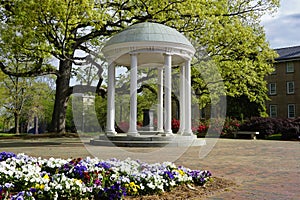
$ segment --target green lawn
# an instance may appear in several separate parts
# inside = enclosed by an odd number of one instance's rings
[[[16,134],[8,133],[0,133],[0,137],[14,136]]]
[[[281,140],[281,135],[279,132],[278,134],[274,134],[267,137],[266,139],[269,140]]]

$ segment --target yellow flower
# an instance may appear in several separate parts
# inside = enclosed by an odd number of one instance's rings
[[[180,175],[183,175],[181,176],[185,175],[185,172],[181,170],[179,170]]]
[[[45,186],[44,184],[40,185],[39,189],[40,188],[42,191],[45,187]]]
[[[74,181],[77,185],[81,185],[83,181],[80,179],[74,179]]]
[[[185,172],[182,170],[175,170],[173,171],[180,173],[178,174],[182,176],[185,175]]]
[[[135,185],[135,183],[134,182],[130,182],[130,187],[134,187]]]
[[[44,179],[50,179],[48,175],[49,174],[45,174],[43,178]]]
[[[140,189],[140,186],[135,184],[134,182],[130,182],[129,184],[125,184],[125,186],[127,189],[128,193],[133,195],[138,193],[138,189]]]
[[[39,185],[41,184],[36,184],[35,187],[37,189],[43,190],[45,187],[45,185],[43,184]]]

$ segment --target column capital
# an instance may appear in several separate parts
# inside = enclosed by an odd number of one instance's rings
[[[115,67],[116,67],[116,65],[115,61],[110,61],[112,62],[108,62],[108,67],[112,66]]]
[[[169,56],[175,55],[171,52],[164,52],[163,55],[166,56],[164,55]]]
[[[132,56],[136,56],[140,53],[136,52],[130,52],[129,55]]]

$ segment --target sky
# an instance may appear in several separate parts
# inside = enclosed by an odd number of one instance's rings
[[[271,48],[280,48],[300,45],[300,0],[280,0],[280,7],[277,12],[272,15],[273,16],[268,15],[263,17],[261,24],[264,26],[268,42],[270,43]]]

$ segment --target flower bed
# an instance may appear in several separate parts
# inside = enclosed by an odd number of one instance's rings
[[[47,159],[32,157],[22,154],[16,154],[8,152],[2,152],[0,155],[0,200],[7,199],[109,199],[121,199],[126,195],[134,196],[139,195],[155,194],[170,190],[175,187],[182,184],[193,183],[199,185],[204,185],[210,178],[212,174],[208,171],[192,170],[181,166],[177,167],[174,163],[169,162],[150,164],[144,162],[128,159],[121,161],[116,159],[104,160],[99,160],[98,158],[72,159],[66,159],[53,158]]]

